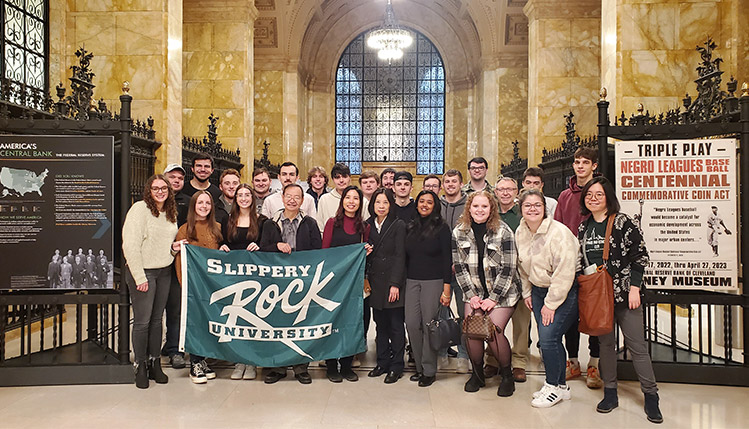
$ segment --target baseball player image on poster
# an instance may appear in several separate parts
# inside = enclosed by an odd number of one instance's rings
[[[715,206],[711,206],[712,214],[708,216],[707,220],[708,234],[708,243],[712,248],[715,257],[719,257],[718,248],[718,236],[725,232],[727,236],[732,234],[730,230],[725,225],[718,213],[718,208]]]

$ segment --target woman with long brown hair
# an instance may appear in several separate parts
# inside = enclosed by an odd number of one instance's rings
[[[258,216],[254,194],[252,188],[247,184],[240,184],[237,188],[228,219],[222,226],[223,241],[219,249],[227,252],[231,250],[246,250],[251,252],[259,250],[259,245],[263,224],[266,219],[263,215]],[[251,380],[257,377],[256,365],[241,363],[235,363],[235,368],[230,378],[234,380]]]
[[[179,228],[175,244],[188,244],[217,250],[222,240],[221,227],[215,220],[215,208],[211,194],[205,190],[199,190],[191,198],[186,223]],[[216,378],[215,371],[208,367],[204,357],[191,354],[190,359],[191,363],[190,378],[195,384],[204,384],[207,380]],[[176,265],[176,272],[181,285],[182,283],[181,259],[177,251]]]
[[[122,251],[127,263],[129,275],[126,280],[130,293],[134,317],[132,340],[135,357],[136,383],[137,388],[148,388],[150,378],[159,384],[168,383],[168,378],[163,372],[160,365],[160,352],[162,336],[162,318],[169,293],[171,278],[171,265],[174,259],[173,252],[179,247],[174,241],[177,230],[177,210],[173,192],[165,177],[161,175],[153,175],[146,182],[143,193],[143,200],[133,204],[126,216],[122,232]]]
[[[500,364],[501,381],[497,392],[498,396],[511,396],[514,391],[514,383],[511,364],[511,350],[509,342],[505,335],[504,330],[514,311],[514,307],[521,297],[521,284],[517,266],[517,252],[513,231],[501,220],[496,199],[487,191],[483,190],[472,193],[466,201],[465,208],[452,233],[452,251],[456,280],[463,292],[465,299],[465,314],[487,314],[497,328],[492,339],[488,341],[489,349]],[[465,385],[464,391],[475,392],[485,385],[483,370],[483,361],[484,341],[475,339],[466,338],[466,347],[474,369],[471,377]]]

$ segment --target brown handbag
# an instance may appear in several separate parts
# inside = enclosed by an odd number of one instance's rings
[[[614,299],[613,280],[606,267],[609,255],[609,242],[614,220],[614,215],[610,215],[607,224],[603,254],[604,265],[599,266],[596,272],[588,275],[582,274],[577,277],[579,288],[578,296],[579,318],[579,331],[592,336],[598,336],[607,334],[613,330],[614,316]],[[583,254],[585,257],[585,251],[583,247]]]
[[[470,339],[476,339],[485,341],[489,341],[493,340],[495,334],[499,329],[491,320],[491,319],[486,313],[480,314],[475,314],[475,310],[473,310],[470,315],[466,315],[463,321],[462,328],[463,334]]]

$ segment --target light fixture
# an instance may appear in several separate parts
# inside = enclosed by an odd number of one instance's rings
[[[389,64],[393,60],[399,59],[403,57],[403,50],[411,45],[413,38],[410,32],[400,27],[396,22],[392,6],[390,0],[388,0],[385,13],[385,21],[379,28],[370,32],[367,38],[367,46],[378,51],[378,57],[383,60],[388,60]]]

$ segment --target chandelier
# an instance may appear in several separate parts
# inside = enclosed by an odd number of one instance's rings
[[[393,60],[399,59],[403,57],[403,50],[411,45],[413,38],[410,32],[400,27],[396,22],[392,6],[390,0],[388,0],[385,13],[385,21],[379,28],[369,33],[367,37],[367,46],[378,51],[378,57],[383,60],[388,60],[389,64]]]

